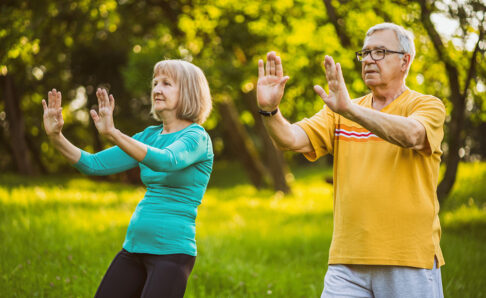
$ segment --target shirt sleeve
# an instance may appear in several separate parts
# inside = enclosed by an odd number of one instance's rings
[[[304,153],[304,156],[310,161],[314,161],[327,154],[333,154],[333,150],[335,125],[335,114],[326,105],[325,107],[310,118],[306,118],[296,123],[298,125],[303,129],[309,138],[313,151],[308,153]]]
[[[177,171],[187,167],[198,162],[204,161],[208,158],[209,137],[202,127],[200,130],[190,130],[181,135],[181,137],[168,146],[162,149],[151,146],[148,146],[146,157],[140,162],[154,171],[162,172]]]
[[[425,127],[427,139],[429,146],[419,152],[429,155],[437,153],[442,154],[440,146],[444,136],[444,132],[443,129],[446,113],[445,107],[442,101],[432,96],[428,96],[426,97],[420,98],[419,102],[413,107],[409,117],[417,120]]]
[[[73,166],[82,173],[88,175],[93,175],[98,176],[116,174],[138,166],[138,161],[134,159],[117,146],[112,147],[94,154],[91,154],[81,149],[81,159],[75,164]],[[138,140],[142,133],[138,133],[131,137]]]

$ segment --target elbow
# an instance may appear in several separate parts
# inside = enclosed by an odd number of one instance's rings
[[[401,145],[403,147],[408,149],[421,150],[425,148],[426,138],[425,132],[423,130],[419,129],[415,129],[413,130],[407,134],[407,136],[403,141]]]
[[[289,146],[282,144],[276,144],[274,141],[274,145],[277,146],[275,147],[281,151],[292,151],[292,148]]]

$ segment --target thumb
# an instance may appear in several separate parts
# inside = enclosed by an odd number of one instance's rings
[[[91,109],[93,110],[90,110],[90,114],[92,118],[95,121],[93,122],[97,122],[99,121],[99,117],[95,110]]]
[[[279,83],[280,84],[278,85],[285,86],[286,82],[289,80],[289,76],[285,76],[283,77],[282,77]]]
[[[326,100],[328,96],[327,95],[324,89],[319,85],[315,85],[314,87],[314,91],[324,100]]]

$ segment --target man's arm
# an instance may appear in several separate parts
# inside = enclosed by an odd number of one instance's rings
[[[348,112],[343,116],[357,123],[366,128],[381,138],[391,143],[404,148],[408,148],[416,150],[422,150],[429,147],[427,141],[425,128],[418,120],[402,116],[392,115],[359,106],[355,104],[352,104]]]
[[[263,60],[259,60],[258,65],[258,72],[259,76],[257,88],[257,102],[260,109],[269,112],[276,110],[282,98],[284,92],[285,84],[289,78],[288,76],[283,76],[283,69],[280,57],[276,55],[274,51],[267,53],[267,61],[265,71]],[[281,150],[289,150],[304,153],[313,151],[309,138],[302,128],[295,124],[290,124],[283,116],[279,110],[274,116],[263,116],[264,125],[275,143]]]
[[[388,114],[359,106],[351,102],[343,77],[341,68],[339,63],[335,64],[331,57],[326,56],[325,60],[326,76],[329,86],[329,95],[327,95],[323,88],[319,86],[315,86],[314,88],[331,110],[359,124],[386,141],[402,147],[418,150],[431,150],[427,140],[425,127],[417,120],[412,118]]]
[[[274,141],[278,148],[282,150],[288,150],[297,152],[304,153],[312,152],[313,150],[311,143],[307,135],[303,129],[299,126],[295,124],[290,124],[282,115],[279,110],[274,116],[268,117],[264,117],[264,124],[271,137]]]

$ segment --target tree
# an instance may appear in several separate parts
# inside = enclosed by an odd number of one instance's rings
[[[468,96],[471,92],[471,82],[475,80],[478,64],[478,55],[483,54],[486,50],[486,46],[484,45],[486,5],[479,1],[468,1],[463,4],[455,3],[455,6],[449,6],[448,12],[451,17],[458,18],[460,22],[460,34],[464,45],[467,38],[470,37],[471,31],[478,36],[477,41],[472,52],[465,48],[460,51],[448,48],[443,42],[431,19],[433,13],[437,8],[424,0],[419,0],[420,7],[421,11],[420,18],[431,40],[439,58],[444,65],[446,71],[449,84],[449,99],[452,105],[451,117],[449,122],[448,149],[448,153],[445,159],[446,169],[444,176],[438,187],[438,193],[439,201],[443,202],[452,188],[455,182],[457,170],[460,158],[459,151],[464,146],[465,132],[466,101]],[[454,54],[458,54],[464,57],[469,57],[467,65],[463,63],[465,59],[457,60],[453,58]],[[475,29],[474,22],[478,22]],[[449,43],[449,48],[453,47]]]

